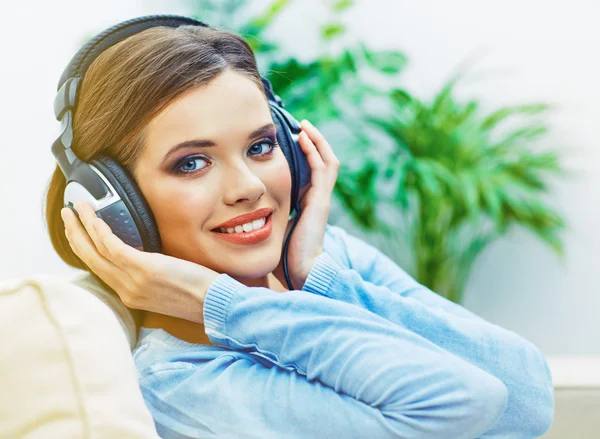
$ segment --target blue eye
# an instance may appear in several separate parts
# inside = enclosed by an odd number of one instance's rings
[[[201,171],[210,166],[208,158],[203,156],[191,156],[185,158],[176,164],[173,172],[177,174],[186,174],[190,175]],[[249,148],[249,156],[258,157],[261,159],[271,156],[275,150],[279,145],[277,141],[267,138],[256,143]],[[200,166],[198,162],[203,162],[205,166]],[[266,144],[267,148],[263,148]]]
[[[205,166],[198,168],[197,165],[198,162],[202,162],[206,163],[204,158],[200,157],[191,157],[186,160],[182,162],[181,163],[177,168],[177,171],[184,173],[187,173],[194,172],[200,169],[203,169]]]
[[[257,155],[261,156],[270,155],[273,151],[278,145],[277,143],[270,139],[264,139],[258,143],[255,144],[250,147],[249,151],[254,151],[258,153],[252,155]],[[265,150],[264,150],[260,147],[265,145],[267,145],[267,149]],[[258,150],[256,149],[258,146]]]

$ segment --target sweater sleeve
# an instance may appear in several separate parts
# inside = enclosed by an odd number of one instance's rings
[[[374,246],[348,233],[341,227],[327,224],[327,250],[336,255],[336,261],[344,268],[349,268],[354,270],[365,280],[376,285],[387,287],[391,292],[417,300],[430,308],[435,308],[451,314],[485,323],[485,320],[461,306],[450,301],[420,284],[410,276],[397,264]]]
[[[488,322],[429,290],[415,281],[391,260],[373,247],[343,232],[349,265],[354,266],[359,270],[344,268],[327,253],[321,255],[306,280],[303,290],[348,303],[369,311],[399,326],[419,335],[440,347],[500,379],[508,389],[508,406],[501,419],[480,437],[525,438],[540,436],[550,428],[554,414],[554,398],[552,378],[546,360],[535,346],[515,333]]]
[[[145,399],[152,411],[161,437],[174,438],[202,437],[289,438],[428,438],[475,438],[497,421],[507,406],[507,390],[498,379],[443,349],[421,336],[357,306],[302,291],[279,293],[260,287],[247,287],[225,274],[220,274],[212,283],[205,297],[204,310],[205,330],[212,342],[230,349],[216,359],[206,362],[194,361],[193,350],[178,351],[167,361],[152,364],[142,372],[140,382]]]

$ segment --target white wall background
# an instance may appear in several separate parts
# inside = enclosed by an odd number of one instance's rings
[[[396,47],[411,58],[404,76],[408,89],[425,98],[435,92],[461,62],[474,53],[483,57],[476,67],[490,74],[487,80],[464,86],[461,93],[481,99],[486,107],[542,100],[559,106],[552,116],[553,131],[550,139],[565,153],[565,164],[579,175],[575,180],[556,182],[552,200],[564,212],[569,223],[565,261],[559,261],[547,248],[526,232],[516,230],[489,247],[476,264],[465,295],[465,306],[492,322],[512,330],[535,343],[546,354],[600,355],[600,284],[596,265],[600,263],[600,153],[599,140],[600,64],[598,57],[600,34],[596,21],[600,7],[593,1],[577,0],[565,1],[523,0],[519,1],[437,0],[403,1],[365,0],[346,15],[352,31],[375,47]],[[0,109],[0,279],[24,276],[35,273],[68,273],[72,271],[55,255],[43,225],[41,207],[42,193],[55,165],[49,149],[59,130],[52,109],[57,80],[83,38],[125,19],[150,13],[185,13],[182,4],[152,1],[118,1],[88,2],[69,0],[46,2],[40,1],[0,5],[3,25],[0,29],[0,83],[2,87],[2,105]],[[311,52],[311,20],[320,20],[322,9],[318,0],[301,0],[273,28],[287,46],[306,54]],[[259,0],[257,8],[268,2]]]

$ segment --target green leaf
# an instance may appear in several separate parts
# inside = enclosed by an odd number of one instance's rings
[[[409,189],[407,185],[407,179],[406,179],[408,171],[412,168],[409,161],[403,161],[398,170],[397,184],[397,188],[393,200],[398,203],[399,203],[402,208],[406,210],[409,206],[409,203],[407,194]]]
[[[420,159],[423,161],[427,161],[427,162],[434,173],[437,179],[445,188],[445,195],[455,199],[459,194],[459,182],[458,182],[455,174],[442,163],[434,159]]]
[[[317,63],[303,64],[294,58],[290,58],[282,63],[273,63],[266,74],[267,77],[271,83],[275,93],[279,95],[283,98],[289,88],[300,86],[305,81],[314,76],[319,67]]]
[[[436,95],[432,104],[431,109],[432,113],[437,113],[444,109],[447,111],[452,109],[451,108],[454,104],[452,97],[453,88],[458,79],[459,78],[455,78],[445,84],[441,91]]]
[[[435,176],[434,172],[428,162],[423,160],[415,160],[412,164],[412,168],[416,176],[421,188],[430,196],[438,198],[442,195],[441,187]]]
[[[368,49],[363,45],[363,52],[366,60],[369,65],[383,73],[388,74],[395,74],[401,71],[405,67],[407,60],[404,54],[393,50],[374,51]]]
[[[340,66],[343,70],[349,71],[353,73],[357,73],[357,67],[356,62],[354,58],[354,55],[349,50],[345,50],[342,54],[339,60]]]
[[[525,225],[530,225],[530,216],[526,204],[509,189],[505,189],[497,194],[501,197],[503,209],[503,216],[506,222],[516,222]],[[507,223],[502,230],[506,230]]]
[[[501,230],[501,226],[504,221],[503,217],[501,200],[491,182],[487,179],[484,178],[479,181],[479,191],[481,198],[483,207],[491,218],[495,228],[499,233]]]
[[[261,15],[256,17],[250,21],[250,26],[261,30],[271,25],[275,18],[280,14],[283,9],[289,2],[289,0],[275,0],[269,7],[265,13]]]
[[[334,186],[334,192],[340,200],[342,204],[351,214],[351,219],[361,227],[366,230],[376,230],[380,228],[382,224],[378,220],[376,214],[377,195],[374,191],[373,185],[375,181],[374,177],[377,171],[374,163],[368,162],[365,168],[356,172],[351,172],[344,167],[339,169],[339,174]]]
[[[317,73],[320,80],[319,89],[323,91],[324,93],[335,85],[341,82],[341,72],[338,64],[334,60],[326,59],[320,59],[320,67]]]
[[[458,180],[460,181],[460,185],[463,195],[463,201],[465,209],[468,213],[469,216],[474,220],[477,216],[479,204],[479,199],[477,187],[478,182],[471,174],[466,172],[463,172],[458,175]]]
[[[340,23],[330,23],[323,26],[321,30],[321,36],[326,40],[330,40],[344,33],[345,29],[344,25]]]
[[[494,112],[484,119],[481,125],[483,130],[488,130],[496,126],[503,121],[512,116],[521,114],[534,115],[547,111],[552,107],[546,104],[533,104],[531,105],[526,105],[502,108]]]
[[[375,182],[375,178],[378,172],[378,169],[375,163],[369,160],[365,165],[356,175],[356,181],[357,187],[361,190],[365,191],[370,190],[373,188]],[[373,196],[377,196],[376,195],[373,191]]]
[[[399,106],[404,106],[410,104],[412,101],[412,96],[406,91],[398,88],[394,88],[389,92],[389,96],[393,103]]]
[[[532,229],[532,231],[554,250],[560,257],[564,257],[564,246],[561,239],[555,231],[546,230],[542,229]]]
[[[528,153],[524,159],[527,163],[530,168],[531,169],[547,171],[551,171],[557,173],[562,173],[562,168],[559,162],[559,157],[558,153],[554,152],[544,152],[542,153],[534,154]]]
[[[491,242],[495,235],[490,233],[491,234],[483,234],[473,239],[466,248],[463,249],[459,255],[458,262],[456,266],[457,270],[456,278],[457,286],[462,289],[464,287],[470,272],[470,268],[483,249]]]
[[[353,1],[351,0],[339,0],[335,2],[333,6],[333,10],[336,12],[340,12],[344,10],[353,5]]]
[[[252,49],[256,53],[265,53],[274,52],[279,50],[279,46],[262,40],[258,38],[244,37]]]
[[[526,203],[530,213],[530,223],[537,228],[544,229],[560,229],[564,228],[564,223],[563,219],[545,204],[536,199],[531,199]]]
[[[365,121],[370,124],[382,131],[389,136],[398,142],[403,138],[403,127],[399,124],[392,120],[387,120],[382,118],[369,116],[365,116]]]

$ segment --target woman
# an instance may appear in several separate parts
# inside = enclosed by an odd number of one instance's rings
[[[294,230],[290,226],[291,171],[279,146],[269,107],[252,50],[242,38],[221,30],[197,26],[152,27],[115,44],[95,59],[84,77],[73,122],[73,152],[86,161],[99,154],[109,154],[131,173],[154,215],[162,242],[161,253],[142,252],[123,243],[85,202],[75,205],[81,223],[70,209],[62,208],[66,181],[58,166],[50,183],[47,201],[47,219],[53,245],[65,263],[94,273],[117,293],[128,307],[145,311],[134,356],[144,397],[161,437],[294,438],[473,438],[478,437],[527,438],[542,435],[551,425],[553,414],[553,392],[550,374],[543,356],[530,342],[482,319],[426,289],[375,248],[326,222],[339,163],[325,137],[307,121],[302,122],[299,143],[312,169],[311,186],[302,200],[302,212]],[[282,245],[291,232],[287,260],[293,289],[289,289],[282,270]]]

